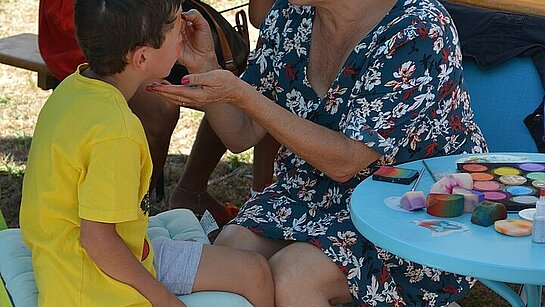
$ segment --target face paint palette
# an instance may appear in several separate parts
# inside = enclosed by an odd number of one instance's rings
[[[473,180],[473,189],[484,193],[485,200],[502,203],[506,206],[508,211],[519,211],[528,208],[534,208],[539,197],[539,190],[545,188],[545,163],[539,162],[501,163],[494,163],[466,162],[464,163],[457,163],[457,167],[460,172],[469,173]]]

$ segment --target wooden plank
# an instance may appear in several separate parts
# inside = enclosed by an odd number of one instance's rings
[[[466,4],[474,6],[492,9],[500,11],[529,15],[534,15],[542,17],[545,17],[545,0],[446,0],[449,2]]]
[[[39,52],[36,34],[28,33],[24,33],[16,35],[2,38],[0,38],[0,63],[9,65],[37,72],[38,73],[37,84],[40,88],[46,90],[54,88],[58,83],[57,79],[53,77],[42,58]]]
[[[5,64],[30,70],[38,72],[50,73],[39,52],[37,41],[37,35],[29,33],[20,34],[0,39],[0,62]]]

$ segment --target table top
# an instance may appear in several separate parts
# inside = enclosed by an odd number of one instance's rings
[[[511,237],[499,234],[494,230],[494,226],[484,227],[471,223],[471,212],[455,218],[442,218],[429,215],[423,209],[411,213],[395,210],[385,205],[385,199],[394,196],[400,197],[413,186],[407,185],[375,181],[369,177],[356,188],[351,199],[351,214],[353,222],[359,231],[373,243],[399,256],[411,261],[455,273],[497,281],[536,285],[545,285],[545,244],[536,244],[531,241],[531,236],[521,237]],[[411,222],[421,220],[443,220],[462,223],[469,229],[463,232],[454,232],[444,236],[432,237],[432,232]],[[456,161],[472,155],[455,155],[426,159],[426,163],[437,177],[456,172]],[[481,156],[514,158],[530,161],[545,162],[545,154],[515,153],[504,153],[491,155],[478,155]],[[428,195],[430,187],[434,182],[429,172],[424,172],[416,190]],[[399,166],[419,170],[424,166],[421,160],[399,165]],[[510,213],[508,218],[519,218],[516,213]]]

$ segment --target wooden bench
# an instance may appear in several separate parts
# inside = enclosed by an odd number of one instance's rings
[[[46,90],[54,88],[58,82],[58,81],[51,73],[44,62],[39,52],[38,46],[37,35],[30,33],[23,33],[12,36],[0,38],[0,63],[37,72],[38,76],[37,84],[41,89]]]

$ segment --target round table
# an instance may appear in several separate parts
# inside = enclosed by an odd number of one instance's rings
[[[385,204],[385,199],[389,197],[401,196],[413,186],[376,181],[369,177],[356,187],[351,199],[351,216],[356,227],[365,237],[375,244],[397,255],[420,264],[459,274],[473,276],[506,299],[514,306],[524,306],[517,294],[503,283],[516,283],[525,285],[529,306],[541,306],[541,285],[545,285],[545,244],[532,243],[530,236],[524,237],[510,237],[497,233],[493,226],[487,227],[478,226],[470,222],[471,214],[467,213],[455,218],[441,218],[429,215],[423,209],[411,213],[395,210]],[[412,223],[421,220],[445,220],[461,223],[468,227],[467,231],[432,237],[430,230]],[[425,159],[426,163],[437,178],[456,171],[456,161],[471,155],[456,155]],[[434,181],[429,172],[424,171],[416,189],[427,195]],[[502,153],[525,161],[545,162],[545,155],[529,153]],[[419,160],[397,166],[419,170],[425,165]],[[510,213],[508,218],[519,218],[516,213]],[[493,156],[499,157],[500,153]]]

